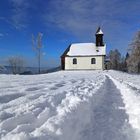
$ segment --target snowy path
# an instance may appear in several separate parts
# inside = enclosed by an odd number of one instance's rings
[[[119,72],[116,80],[115,72],[90,71],[80,72],[61,72],[63,71],[50,74],[34,76],[16,76],[0,75],[0,139],[5,140],[139,140],[140,128],[140,96],[137,96],[140,89],[132,88],[127,81],[122,80],[123,76]],[[138,80],[136,87],[140,87]],[[131,77],[129,74],[129,81],[131,81]],[[128,86],[125,86],[126,82]]]
[[[134,140],[133,134],[134,134],[133,130],[128,122],[128,116],[125,111],[124,104],[121,95],[120,91],[117,89],[112,80],[111,80],[107,77],[106,81],[104,85],[99,91],[100,94],[97,94],[95,98],[96,98],[97,103],[97,107],[96,107],[91,111],[93,111],[93,115],[94,121],[93,126],[91,130],[92,131],[92,135],[90,140],[94,139],[97,140],[110,140],[108,139],[115,140]],[[94,102],[93,105],[94,107]]]

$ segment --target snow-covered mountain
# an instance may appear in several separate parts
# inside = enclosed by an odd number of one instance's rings
[[[60,71],[47,74],[26,76],[20,75],[5,75],[7,74],[0,75],[0,139],[3,140],[139,140],[140,138],[140,75],[132,75],[115,71]]]

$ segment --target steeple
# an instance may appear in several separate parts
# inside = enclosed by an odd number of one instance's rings
[[[98,28],[95,35],[96,35],[96,46],[104,46],[103,39],[103,34],[104,36],[103,32],[99,26]]]

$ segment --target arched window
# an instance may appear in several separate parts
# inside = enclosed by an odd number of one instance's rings
[[[77,59],[75,57],[73,60],[73,64],[77,64]]]
[[[91,64],[96,64],[96,59],[95,58],[91,58]]]

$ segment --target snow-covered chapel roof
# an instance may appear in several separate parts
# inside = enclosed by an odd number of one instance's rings
[[[93,43],[73,43],[75,44],[71,44],[67,50],[67,52],[65,52],[65,55],[70,56],[92,56],[96,55],[94,56],[102,55],[106,55],[106,51],[104,50],[106,50],[106,46],[98,46],[98,47]]]

